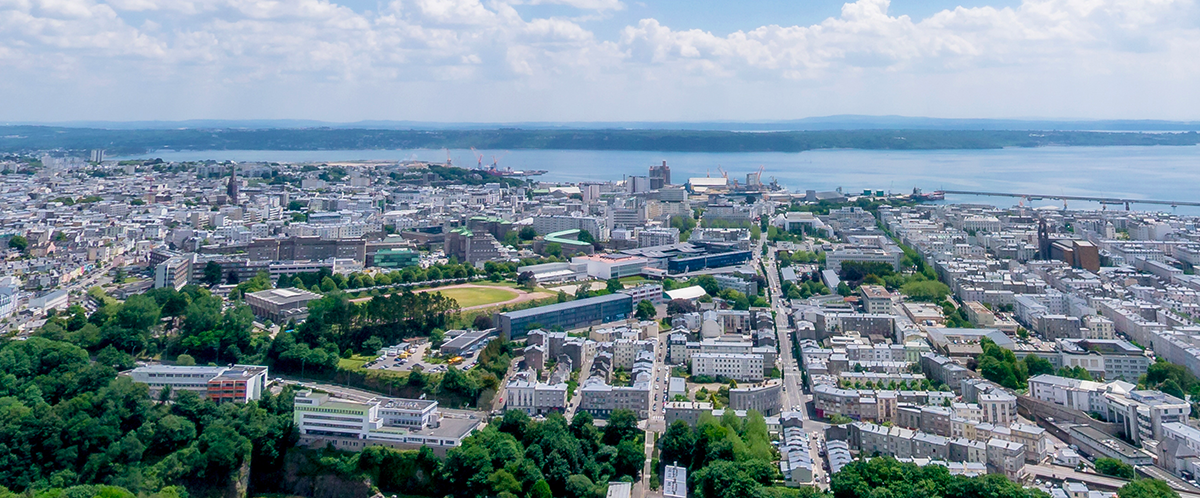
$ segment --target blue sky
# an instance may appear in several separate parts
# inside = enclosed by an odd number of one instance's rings
[[[455,122],[584,121],[776,120],[840,114],[900,115],[963,118],[1200,119],[1200,7],[1195,0],[867,0],[845,1],[587,0],[0,0],[0,121],[241,119],[410,120]]]

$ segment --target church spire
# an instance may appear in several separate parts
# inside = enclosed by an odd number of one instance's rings
[[[239,182],[237,178],[237,163],[235,162],[232,168],[232,172],[227,187],[227,194],[230,204],[238,204]]]

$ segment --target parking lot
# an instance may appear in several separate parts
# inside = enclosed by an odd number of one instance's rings
[[[431,353],[431,344],[427,342],[408,345],[408,348],[395,355],[384,355],[365,364],[364,368],[371,370],[387,370],[401,372],[411,371],[415,366],[420,366],[423,372],[431,373],[444,372],[451,364],[447,361],[451,358],[443,358],[433,362],[429,361]],[[452,365],[461,370],[467,370],[474,367],[478,357],[477,351],[472,351],[462,356],[462,362]]]

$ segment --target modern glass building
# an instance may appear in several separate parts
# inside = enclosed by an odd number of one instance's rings
[[[708,254],[697,256],[676,258],[668,260],[668,272],[672,274],[682,273],[701,270],[708,268],[714,268],[741,264],[751,260],[752,255],[751,251],[733,251],[716,254]]]
[[[418,252],[408,249],[386,248],[388,249],[381,249],[374,253],[372,266],[383,268],[393,268],[400,269],[418,265],[420,257]]]

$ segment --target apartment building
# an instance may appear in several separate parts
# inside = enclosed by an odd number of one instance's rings
[[[1137,382],[1140,377],[1146,373],[1152,361],[1142,349],[1125,340],[1115,339],[1061,339],[1057,342],[1062,353],[1062,367],[1084,366],[1089,372],[1097,371],[1097,362],[1103,379],[1108,380],[1123,380],[1129,382]]]
[[[532,372],[520,372],[506,386],[507,394],[505,405],[505,410],[519,410],[530,416],[542,415],[552,412],[565,412],[568,399],[568,385],[564,382],[549,384],[536,381]]]
[[[1115,381],[1108,383],[1091,382],[1048,375],[1040,375],[1029,379],[1029,393],[1033,398],[1087,413],[1099,414],[1105,421],[1121,424],[1128,439],[1135,443],[1150,440],[1161,440],[1163,436],[1163,424],[1174,422],[1186,422],[1191,410],[1190,403],[1159,391],[1136,390],[1134,385],[1123,381]]]
[[[766,416],[772,416],[779,415],[782,410],[782,383],[777,382],[761,386],[737,387],[729,390],[729,408],[738,411],[755,410]]]
[[[763,356],[754,354],[710,353],[698,353],[691,356],[693,375],[704,375],[714,377],[721,377],[741,381],[757,382],[763,380]]]

